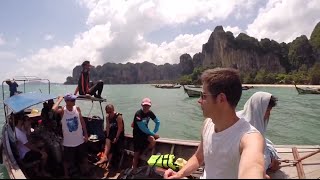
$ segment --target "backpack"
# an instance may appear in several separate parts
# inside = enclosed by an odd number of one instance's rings
[[[122,171],[121,172],[117,179],[163,179],[163,175],[157,172],[155,167],[151,167],[147,165],[148,166],[142,166],[138,168],[137,169],[136,173],[134,173],[132,172],[132,168],[128,168]]]

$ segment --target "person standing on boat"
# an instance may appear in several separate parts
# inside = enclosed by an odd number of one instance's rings
[[[152,149],[155,145],[156,141],[159,137],[157,133],[159,129],[160,125],[160,121],[152,111],[150,110],[151,106],[151,102],[150,98],[144,98],[141,103],[142,109],[138,110],[135,114],[133,122],[133,134],[134,150],[133,165],[132,163],[133,172],[136,170],[140,156],[144,150],[148,149]],[[155,123],[155,127],[153,131],[152,131],[148,128],[148,124],[150,119],[152,119]]]
[[[46,152],[44,150],[40,149],[34,144],[29,141],[28,142],[27,133],[30,129],[26,128],[31,126],[30,123],[29,118],[25,117],[23,112],[21,112],[14,115],[14,121],[16,125],[15,128],[15,133],[17,141],[17,148],[19,152],[19,157],[22,161],[26,163],[30,163],[35,161],[40,160],[41,164],[40,171],[40,175],[49,177],[49,175],[46,171],[45,168],[47,161],[48,156]],[[39,169],[38,167],[35,169],[36,173],[39,173]]]
[[[92,66],[89,60],[88,62],[87,60],[83,62],[81,66],[82,66],[82,70],[78,81],[78,85],[74,93],[74,95],[77,95],[78,91],[80,95],[88,95],[86,94],[93,95],[97,98],[102,98],[101,95],[103,88],[103,81],[99,80],[97,84],[90,83],[89,77],[90,73],[90,69]]]
[[[9,86],[10,96],[10,97],[16,94],[21,93],[21,92],[17,90],[18,85],[19,86],[16,82],[17,81],[12,81],[9,79],[7,80],[6,81],[7,85]]]
[[[174,179],[175,178],[182,178],[189,175],[205,163],[204,173],[202,178],[207,179],[226,179],[249,178],[265,178],[264,167],[264,143],[263,136],[243,118],[237,118],[235,110],[237,105],[241,97],[242,91],[242,86],[238,71],[230,68],[217,68],[204,71],[201,77],[203,85],[201,96],[198,101],[201,106],[205,119],[202,129],[201,140],[197,150],[194,155],[190,158],[185,166],[176,173],[171,169],[165,171],[164,178]]]
[[[256,92],[248,99],[244,106],[243,110],[237,112],[237,116],[241,118],[243,118],[247,121],[253,126],[265,137],[267,125],[268,125],[270,115],[272,108],[276,106],[277,102],[277,98],[272,95],[272,94],[265,92]],[[265,151],[264,155],[265,159],[265,170],[276,171],[280,169],[280,164],[279,159],[280,159],[274,146],[272,142],[266,138],[265,139]]]
[[[88,135],[85,122],[82,116],[80,108],[75,105],[75,103],[77,96],[70,93],[67,93],[63,98],[61,95],[52,108],[54,112],[58,113],[62,117],[61,122],[62,126],[63,140],[62,144],[64,148],[64,152],[63,156],[64,162],[64,168],[65,178],[69,178],[68,167],[69,169],[70,164],[80,158],[82,161],[81,170],[84,175],[88,175],[88,164],[86,144],[84,143],[88,141]],[[61,109],[57,109],[59,105],[64,98],[66,106]]]
[[[106,133],[107,137],[105,142],[105,146],[104,153],[100,160],[96,163],[95,162],[96,165],[104,163],[108,161],[107,168],[111,165],[110,164],[113,155],[119,153],[119,151],[123,143],[124,139],[124,124],[122,114],[117,112],[114,110],[114,106],[112,104],[108,104],[105,108],[106,114],[107,112],[106,123]]]

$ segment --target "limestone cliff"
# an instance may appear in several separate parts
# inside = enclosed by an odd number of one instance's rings
[[[254,78],[255,74],[260,71],[272,73],[287,73],[299,70],[301,67],[309,69],[317,62],[320,62],[320,23],[318,23],[312,33],[310,40],[304,35],[297,38],[292,43],[281,43],[265,38],[260,41],[241,32],[236,38],[231,32],[225,32],[222,26],[217,26],[212,33],[206,43],[202,45],[202,52],[196,53],[192,58],[187,52],[180,56],[179,64],[172,64],[156,65],[146,61],[142,63],[128,63],[124,64],[106,63],[101,66],[100,65],[92,69],[90,76],[93,81],[101,79],[107,84],[124,84],[147,83],[168,80],[177,80],[179,77],[193,73],[194,69],[199,68],[230,67],[239,69],[243,76]],[[73,69],[72,77],[67,77],[66,84],[76,84],[82,67],[78,66]]]

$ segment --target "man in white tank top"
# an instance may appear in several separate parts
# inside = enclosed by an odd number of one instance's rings
[[[63,138],[64,153],[63,155],[64,163],[64,168],[65,178],[69,178],[68,169],[71,163],[76,161],[76,159],[82,159],[81,170],[84,175],[88,175],[88,166],[87,151],[85,143],[88,141],[88,136],[85,122],[81,114],[81,111],[79,107],[75,106],[76,96],[68,92],[64,97],[60,96],[59,98],[52,108],[54,112],[58,113],[62,117],[61,122],[62,126]],[[59,104],[60,104],[63,98],[65,100],[66,106],[63,108],[58,109]]]
[[[238,71],[228,68],[218,68],[206,70],[201,77],[203,85],[201,96],[198,102],[201,106],[203,114],[206,119],[203,125],[200,143],[196,152],[188,161],[188,162],[178,173],[170,169],[165,172],[164,178],[173,179],[178,179],[189,175],[205,163],[204,173],[202,178],[213,179],[260,178],[264,178],[264,141],[262,135],[252,126],[246,121],[237,117],[235,109],[241,97],[242,91],[242,86]]]

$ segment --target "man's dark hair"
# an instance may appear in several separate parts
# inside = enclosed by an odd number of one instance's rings
[[[14,122],[15,125],[18,124],[18,121],[24,121],[24,113],[25,112],[21,111],[15,114],[13,114]]]
[[[83,67],[87,65],[88,64],[90,64],[90,61],[86,60],[82,63],[81,67],[82,66]]]
[[[242,86],[240,78],[239,71],[235,69],[229,68],[217,68],[213,69],[209,69],[203,72],[202,76],[201,77],[202,82],[207,84],[209,92],[215,97],[220,93],[224,93],[226,96],[227,100],[230,105],[231,106],[235,108],[237,105],[241,97],[242,93]]]
[[[276,106],[277,104],[278,99],[276,97],[272,96],[271,96],[268,106],[268,108],[272,108]]]

